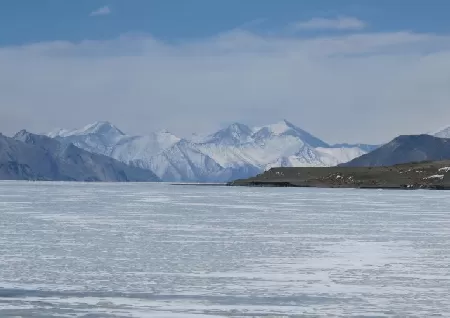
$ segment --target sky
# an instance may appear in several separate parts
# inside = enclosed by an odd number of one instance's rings
[[[49,0],[3,0],[0,5],[0,131],[8,135],[24,128],[41,134],[59,128],[77,128],[99,120],[108,120],[129,134],[144,134],[164,128],[182,137],[195,132],[203,134],[217,130],[235,122],[258,126],[286,119],[327,142],[352,142],[379,143],[388,141],[397,135],[429,132],[450,125],[450,2],[446,0],[379,0],[375,1],[353,0],[278,1],[272,0],[132,0],[83,0],[71,1]]]

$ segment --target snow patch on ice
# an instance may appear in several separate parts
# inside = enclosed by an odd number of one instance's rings
[[[440,175],[436,174],[437,175],[433,175],[423,178],[426,179],[443,179],[444,177],[444,175]]]

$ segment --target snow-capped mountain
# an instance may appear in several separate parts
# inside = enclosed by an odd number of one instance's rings
[[[329,145],[323,141],[307,132],[294,125],[286,120],[282,120],[282,121],[272,124],[258,128],[254,128],[255,132],[253,136],[252,136],[255,141],[261,141],[263,142],[268,139],[276,137],[283,137],[290,136],[298,139],[312,147],[329,147]]]
[[[133,136],[127,135],[109,122],[98,122],[76,130],[59,130],[49,134],[49,136],[92,152],[106,155],[123,162],[151,170],[164,181],[203,182],[224,182],[232,179],[248,177],[264,171],[269,168],[279,166],[331,166],[348,161],[366,153],[368,145],[334,147],[287,121],[283,120],[277,123],[265,126],[253,128],[243,124],[235,123],[210,135],[203,137],[196,136],[191,140],[180,138],[167,131],[161,131],[145,136]]]
[[[55,131],[48,134],[48,136],[53,138],[58,136],[61,137],[82,136],[89,135],[95,135],[105,137],[115,138],[119,138],[125,134],[115,126],[110,123],[106,121],[100,121],[90,124],[80,129],[71,130],[63,129],[59,129]]]
[[[210,157],[198,150],[194,144],[186,140],[181,140],[172,146],[150,157],[143,157],[132,162],[140,167],[148,169],[152,171],[164,181],[202,182],[223,182],[229,180],[232,174],[230,169],[225,169]]]
[[[229,172],[225,172],[223,168],[210,158],[196,149],[195,144],[174,135],[167,131],[160,131],[144,136],[134,136],[126,135],[109,122],[97,122],[81,129],[69,131],[65,130],[59,130],[48,135],[63,142],[70,143],[94,153],[106,155],[126,163],[150,170],[162,177],[163,181],[181,181],[190,182],[219,180],[224,181],[228,180]]]
[[[224,167],[231,168],[235,168],[243,166],[251,166],[261,171],[265,169],[277,166],[329,166],[338,164],[352,159],[365,153],[360,147],[347,147],[333,148],[323,141],[315,137],[285,120],[277,123],[253,129],[241,124],[239,125],[240,138],[236,138],[235,129],[230,129],[237,127],[235,124],[219,132],[223,140],[227,140],[227,142],[218,142],[216,136],[219,133],[213,134],[214,138],[206,138],[203,143],[198,143],[197,147]],[[228,142],[233,139],[234,143]]]
[[[167,131],[161,131],[155,132],[149,135],[141,136],[134,136],[126,135],[116,127],[110,123],[105,121],[101,121],[84,127],[84,128],[76,130],[58,130],[47,135],[65,142],[69,142],[79,147],[94,153],[99,153],[116,158],[121,161],[128,162],[145,158],[149,158],[169,148],[181,140],[181,139]]]
[[[111,155],[113,157],[126,162],[147,159],[168,149],[182,140],[182,139],[167,131],[166,130],[155,132],[149,135],[141,136],[127,136],[123,137],[116,143]]]
[[[112,152],[115,147],[126,135],[116,127],[110,123],[105,121],[99,121],[79,129],[73,130],[59,129],[48,134],[49,137],[54,138],[67,143],[73,143],[75,146],[93,153],[97,153],[113,157]]]
[[[234,123],[226,128],[222,129],[215,133],[211,135],[206,137],[203,142],[208,143],[222,145],[234,145],[249,142],[252,140],[251,138],[254,132],[251,128],[243,124],[238,123]],[[201,137],[196,139],[197,142],[202,142]]]

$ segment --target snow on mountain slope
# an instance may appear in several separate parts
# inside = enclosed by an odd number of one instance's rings
[[[278,123],[257,128],[246,130],[245,142],[238,142],[235,138],[233,143],[225,142],[227,143],[205,141],[207,142],[197,145],[200,150],[212,158],[224,167],[252,166],[264,171],[267,167],[282,166],[328,166],[337,164],[348,161],[367,152],[357,147],[348,148],[344,147],[336,148],[330,148],[326,143],[284,120]],[[232,129],[224,129],[219,132],[232,131]],[[225,134],[224,138],[230,140],[229,136]],[[253,131],[253,134],[249,135],[248,131]],[[317,144],[323,146],[318,148]]]
[[[127,136],[126,138],[122,138],[115,146],[111,154],[111,156],[121,161],[128,162],[139,160],[146,160],[151,157],[158,154],[171,147],[181,140],[180,138],[167,131],[160,131],[144,136]]]
[[[301,140],[292,136],[272,136],[264,140],[260,140],[238,145],[225,146],[220,144],[201,144],[197,146],[201,151],[215,160],[221,165],[225,167],[235,167],[249,164],[253,166],[261,168],[265,167],[267,163],[274,161],[281,157],[293,155],[297,153],[302,147],[305,147],[305,143]]]
[[[97,134],[111,137],[116,138],[124,135],[125,134],[115,126],[109,122],[105,121],[99,121],[88,125],[80,129],[71,130],[63,129],[59,129],[56,131],[49,133],[48,136],[52,138],[58,137],[81,136],[92,134]]]
[[[448,126],[448,127],[440,129],[440,130],[434,133],[431,134],[434,136],[440,138],[450,138],[450,126]]]
[[[305,143],[312,147],[329,147],[329,145],[323,141],[289,122],[283,119],[282,121],[272,124],[257,128],[254,128],[255,132],[252,137],[255,142],[262,141],[275,136],[292,136],[297,138],[301,140]]]
[[[321,154],[314,149],[308,146],[309,145],[304,145],[294,154],[280,157],[273,161],[272,161],[265,165],[264,170],[267,170],[274,167],[296,167],[301,166],[305,167],[318,166],[327,166],[322,161]]]
[[[319,147],[315,149],[321,156],[321,160],[324,165],[329,166],[333,166],[337,165],[341,163],[347,162],[363,155],[367,152],[362,149],[357,147],[349,148],[323,148]]]
[[[62,137],[66,135],[70,135],[71,130],[63,129],[57,129],[51,132],[46,134],[47,137],[53,138]]]
[[[78,130],[60,130],[57,132],[48,134],[48,136],[55,138],[66,143],[72,143],[76,146],[91,152],[106,155],[123,162],[128,163],[138,160],[145,160],[169,148],[181,140],[181,139],[167,131],[160,131],[144,136],[132,136],[126,135],[113,125],[107,122],[97,122]]]
[[[366,152],[359,148],[313,148],[303,147],[299,152],[293,155],[281,157],[265,166],[265,170],[275,167],[298,167],[303,166],[307,167],[322,166],[334,166],[340,163],[347,162],[366,153]]]
[[[208,156],[196,149],[195,145],[185,140],[181,140],[169,148],[154,156],[144,159],[140,159],[133,162],[138,166],[149,169],[165,181],[203,182],[223,182],[228,181],[231,176],[231,172],[225,169]]]
[[[348,161],[365,153],[360,147],[333,147],[287,121],[284,120],[274,124],[253,128],[239,123],[235,123],[206,137],[196,136],[194,140],[189,141],[178,137],[166,131],[161,131],[145,136],[130,136],[125,134],[113,125],[107,122],[97,122],[78,130],[61,130],[48,135],[67,143],[73,143],[77,146],[91,152],[103,154],[118,160],[152,170],[158,177],[165,181],[204,182],[220,182],[232,179],[248,177],[259,173],[268,168],[278,166],[329,166]]]
[[[238,123],[234,123],[226,128],[222,129],[215,133],[207,137],[204,143],[214,144],[221,145],[235,145],[244,143],[252,141],[251,137],[253,133],[251,128],[243,124]]]
[[[64,143],[72,143],[76,146],[90,152],[105,155],[112,157],[111,155],[115,145],[122,139],[126,138],[125,134],[116,127],[110,123],[105,121],[99,121],[78,130],[59,130],[48,134],[48,136],[59,140]]]
[[[271,168],[284,167],[319,167],[324,165],[320,164],[308,161],[308,160],[301,156],[297,156],[293,155],[294,156],[282,157],[273,162],[266,165],[264,169],[265,171],[271,169]]]

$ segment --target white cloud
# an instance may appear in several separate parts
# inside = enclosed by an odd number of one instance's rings
[[[0,82],[2,86],[0,126],[3,132],[11,133],[24,127],[37,132],[49,131],[56,127],[73,128],[101,119],[112,121],[126,132],[143,134],[163,127],[180,134],[210,131],[228,122],[240,121],[255,125],[273,122],[281,118],[286,118],[327,141],[370,142],[381,142],[401,133],[412,133],[432,130],[450,123],[450,36],[402,32],[390,33],[368,33],[310,38],[263,36],[243,31],[234,31],[206,39],[174,44],[167,44],[149,36],[124,36],[110,41],[58,42],[43,43],[18,47],[0,48]]]
[[[102,16],[111,14],[111,10],[109,6],[104,6],[95,10],[90,13],[90,16]]]
[[[365,22],[358,19],[354,17],[342,17],[344,16],[332,19],[320,18],[314,18],[310,20],[298,22],[293,24],[292,26],[294,30],[360,30],[364,29],[367,25]]]

